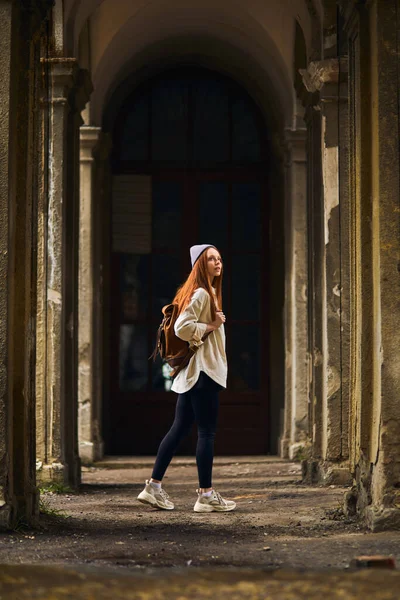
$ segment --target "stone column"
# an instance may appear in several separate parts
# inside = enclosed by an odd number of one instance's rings
[[[49,98],[44,99],[45,118],[48,124],[49,147],[48,152],[48,196],[43,203],[44,214],[39,239],[46,239],[45,245],[39,245],[38,257],[40,273],[38,292],[40,299],[40,311],[39,316],[42,326],[38,334],[38,361],[42,364],[37,376],[38,476],[42,480],[56,480],[76,488],[80,478],[77,429],[77,340],[79,209],[79,127],[81,123],[80,113],[89,97],[90,87],[87,73],[79,69],[75,59],[65,58],[51,58],[42,61],[50,86]]]
[[[374,318],[374,335],[371,343],[375,360],[373,383],[373,407],[371,417],[371,445],[370,458],[373,468],[371,487],[371,505],[366,511],[367,521],[373,530],[400,527],[400,446],[400,405],[399,401],[400,379],[400,180],[399,172],[400,110],[398,102],[399,88],[399,39],[400,25],[399,4],[397,0],[381,1],[376,0],[370,4],[371,52],[372,157],[373,223],[372,227],[374,263],[373,282],[374,287],[373,302],[376,307]]]
[[[320,111],[321,140],[322,192],[320,205],[314,205],[314,214],[317,218],[313,219],[314,305],[318,311],[314,315],[315,340],[320,342],[313,347],[315,383],[314,393],[316,434],[314,440],[314,458],[318,460],[317,476],[319,481],[333,483],[350,482],[350,473],[346,440],[347,436],[348,395],[342,384],[342,356],[343,345],[349,336],[348,327],[343,323],[342,298],[343,285],[348,289],[348,281],[344,281],[342,269],[345,265],[343,258],[349,256],[348,235],[342,236],[341,223],[345,223],[349,208],[344,182],[347,172],[341,173],[341,186],[339,175],[339,151],[345,150],[346,138],[341,140],[343,149],[340,145],[339,132],[347,129],[347,122],[342,122],[346,115],[339,107],[342,102],[347,104],[346,89],[346,61],[336,58],[312,63],[303,75],[308,91],[313,94],[318,94],[318,107]],[[340,190],[346,194],[340,200]],[[339,116],[342,121],[339,125]]]
[[[37,517],[38,497],[35,483],[35,422],[34,418],[35,386],[35,353],[36,275],[34,252],[37,230],[37,196],[40,183],[39,145],[40,125],[38,119],[41,44],[46,36],[40,27],[50,7],[50,2],[18,2],[2,0],[0,4],[0,153],[0,272],[1,276],[0,299],[0,528],[12,528],[19,517],[32,524]]]
[[[314,460],[318,464],[322,456],[322,444],[324,423],[322,402],[324,385],[323,366],[322,358],[323,354],[322,317],[323,312],[322,289],[322,277],[321,270],[323,262],[323,221],[321,138],[321,112],[319,106],[319,94],[308,92],[304,96],[306,106],[305,119],[307,127],[307,200],[308,244],[308,351],[310,356],[308,385],[309,389],[309,428],[312,445],[311,458],[308,462],[311,467],[311,473],[314,474]]]
[[[351,224],[352,252],[352,290],[354,297],[351,315],[352,345],[351,379],[353,400],[350,434],[351,461],[355,480],[354,489],[347,499],[347,509],[356,508],[373,530],[400,528],[400,453],[398,441],[400,434],[400,411],[398,398],[400,386],[400,345],[399,341],[400,301],[399,263],[400,259],[400,223],[399,130],[400,118],[398,102],[399,85],[398,72],[398,36],[400,29],[400,20],[397,0],[375,0],[365,5],[351,2],[345,5],[346,28],[349,36],[351,166],[350,177],[353,211]]]
[[[97,261],[101,258],[95,255],[96,241],[94,237],[100,234],[100,228],[96,226],[98,222],[97,213],[101,213],[101,202],[97,195],[97,190],[95,186],[95,161],[94,152],[101,138],[101,128],[86,126],[80,128],[80,218],[79,271],[79,370],[78,395],[79,411],[78,415],[79,431],[79,451],[81,460],[89,464],[102,457],[102,447],[100,431],[100,424],[97,417],[101,415],[101,390],[97,380],[100,374],[96,368],[99,363],[96,359],[101,352],[101,337],[96,335],[98,325],[97,313],[102,311],[98,301],[101,296],[98,278],[94,277],[98,269]]]
[[[307,178],[306,145],[307,133],[305,128],[286,131],[286,153],[287,187],[285,217],[285,269],[286,273],[285,290],[285,404],[284,433],[281,442],[281,455],[290,458],[304,458],[308,450],[309,443],[308,400],[308,333],[307,304],[307,258],[308,254],[307,201]]]

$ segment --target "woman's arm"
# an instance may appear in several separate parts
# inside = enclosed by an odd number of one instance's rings
[[[204,323],[199,323],[199,318],[207,301],[209,301],[208,293],[204,290],[200,289],[195,292],[187,308],[182,312],[176,321],[174,326],[175,334],[181,339],[188,342],[193,346],[199,346],[203,343],[202,339],[206,332],[208,326]]]
[[[224,321],[225,318],[222,312],[217,313],[215,320],[209,324],[201,323],[199,321],[200,316],[207,302],[210,302],[209,294],[200,287],[194,294],[188,306],[181,314],[176,321],[174,329],[177,336],[182,339],[188,342],[193,346],[198,346],[202,345],[204,336],[218,328]]]
[[[225,321],[225,315],[221,312],[223,311],[218,311],[216,314],[216,319],[212,322],[207,325],[207,327],[206,334],[219,328]]]

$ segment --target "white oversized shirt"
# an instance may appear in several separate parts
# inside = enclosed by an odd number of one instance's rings
[[[208,325],[212,320],[210,296],[204,288],[198,288],[194,293],[188,305],[175,322],[175,334],[183,340],[189,342],[190,346],[197,346],[197,350],[186,367],[178,373],[171,387],[172,391],[179,393],[184,393],[190,390],[196,383],[199,377],[200,371],[204,371],[208,376],[226,389],[227,375],[227,362],[225,348],[225,332],[223,324],[208,335],[204,341],[202,340]]]

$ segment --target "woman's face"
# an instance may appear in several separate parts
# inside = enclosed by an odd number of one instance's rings
[[[213,248],[209,248],[207,251],[207,270],[210,277],[211,281],[213,281],[214,277],[220,276],[222,271],[222,260],[220,255],[217,249]]]

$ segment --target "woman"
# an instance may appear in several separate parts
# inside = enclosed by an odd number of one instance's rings
[[[199,478],[198,498],[194,507],[195,512],[232,511],[237,503],[223,499],[212,487],[212,473],[215,436],[219,401],[218,391],[226,387],[227,373],[224,326],[225,316],[222,310],[222,259],[214,245],[205,244],[193,246],[190,250],[192,270],[186,282],[179,288],[173,301],[179,305],[179,316],[175,323],[175,334],[197,349],[186,368],[180,371],[175,378],[171,389],[178,393],[175,417],[173,425],[160,444],[151,479],[146,481],[145,489],[138,496],[139,501],[161,509],[172,510],[174,505],[162,487],[162,479],[180,442],[190,431],[195,421],[198,428],[198,439],[196,453],[196,460]]]

